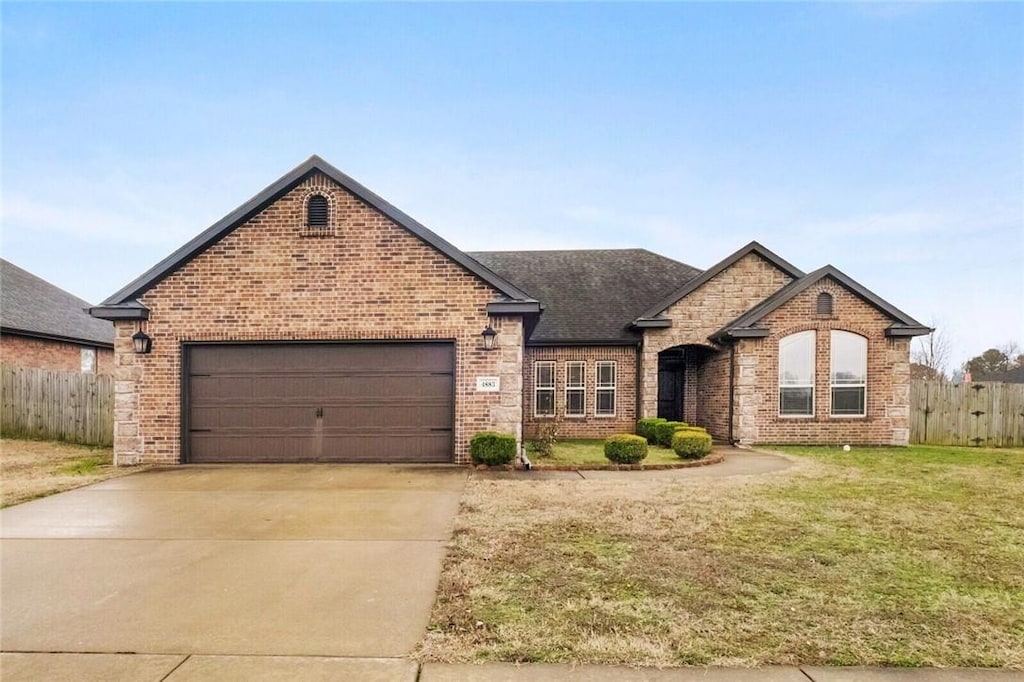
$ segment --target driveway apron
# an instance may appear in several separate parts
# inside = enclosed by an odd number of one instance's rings
[[[466,470],[454,467],[375,465],[233,465],[171,468],[147,471],[13,507],[1,511],[0,648],[6,652],[38,652],[386,657],[406,656],[418,642],[427,624],[444,555],[467,476]]]

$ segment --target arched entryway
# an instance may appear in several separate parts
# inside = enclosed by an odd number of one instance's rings
[[[714,351],[711,347],[694,344],[688,344],[665,349],[658,354],[657,416],[674,421],[695,421],[696,407],[694,403],[696,396],[697,371]]]

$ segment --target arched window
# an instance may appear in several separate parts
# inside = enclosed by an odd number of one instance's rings
[[[314,195],[308,199],[307,210],[307,229],[326,229],[328,225],[329,204],[325,196],[319,195]]]
[[[783,416],[814,416],[814,380],[816,335],[814,330],[808,330],[783,337],[779,343],[779,414]]]
[[[817,298],[816,309],[816,313],[818,316],[831,317],[833,313],[833,296],[827,292],[820,292]]]
[[[830,356],[831,412],[832,416],[866,416],[866,394],[867,338],[854,333],[835,330],[831,332],[830,343],[831,349]]]

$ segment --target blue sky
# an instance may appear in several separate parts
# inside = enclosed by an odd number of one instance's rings
[[[98,302],[315,152],[465,250],[642,247],[706,268],[754,238],[808,272],[829,262],[923,322],[940,323],[953,341],[957,364],[993,345],[1024,338],[1024,4],[172,4],[2,4],[3,257],[88,300]]]

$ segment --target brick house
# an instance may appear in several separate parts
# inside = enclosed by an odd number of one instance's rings
[[[0,258],[0,358],[4,362],[24,367],[60,371],[111,374],[113,369],[114,327],[108,322],[91,317],[87,312],[91,304],[13,264]]]
[[[315,155],[90,311],[115,324],[115,451],[118,462],[377,461],[466,462],[469,437],[485,429],[531,437],[542,424],[557,422],[563,436],[596,437],[631,431],[638,416],[667,416],[706,426],[717,440],[742,443],[825,442],[904,444],[908,441],[909,339],[930,330],[830,266],[806,274],[755,241],[706,271],[640,249],[575,251],[465,253]]]

